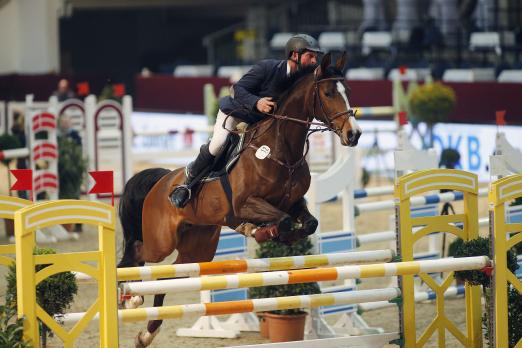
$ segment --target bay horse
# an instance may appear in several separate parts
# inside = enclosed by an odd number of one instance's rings
[[[331,66],[331,54],[324,55],[319,66],[310,68],[302,68],[294,77],[293,83],[278,100],[278,110],[253,126],[246,128],[240,157],[228,175],[229,195],[222,179],[202,183],[186,207],[178,209],[169,200],[170,191],[185,181],[185,172],[181,169],[171,171],[161,168],[147,169],[133,176],[126,184],[120,202],[119,213],[124,235],[124,253],[118,267],[128,267],[142,265],[146,262],[161,262],[176,249],[178,253],[175,263],[207,262],[213,259],[217,247],[221,226],[228,226],[260,242],[270,238],[288,243],[315,233],[318,223],[308,210],[304,196],[310,185],[310,172],[304,154],[311,125],[316,124],[315,117],[323,128],[335,132],[344,146],[356,146],[361,133],[348,100],[348,89],[345,85],[342,71],[346,61],[346,52]],[[139,333],[135,340],[136,347],[147,347],[158,331],[162,321],[157,320],[148,322],[147,331]],[[155,295],[154,306],[161,306],[165,295]]]

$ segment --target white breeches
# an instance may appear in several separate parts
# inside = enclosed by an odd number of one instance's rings
[[[238,120],[230,116],[227,119],[227,115],[220,110],[219,109],[217,116],[215,124],[213,130],[213,135],[210,141],[209,146],[209,152],[215,156],[219,154],[223,147],[225,143],[227,137],[230,132],[227,130],[235,130],[236,125],[240,122]],[[223,124],[226,118],[226,122],[223,127]]]

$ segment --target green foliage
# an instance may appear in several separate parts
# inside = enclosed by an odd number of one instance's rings
[[[12,135],[8,134],[4,134],[0,135],[0,151],[14,149],[22,147],[18,138]],[[7,166],[11,161],[13,159],[3,159],[2,163]]]
[[[310,255],[313,246],[309,238],[305,238],[300,240],[289,246],[275,241],[268,241],[259,245],[256,255],[259,258],[267,258],[291,256]],[[251,298],[264,298],[316,294],[320,293],[320,289],[318,283],[304,283],[302,284],[279,285],[273,286],[257,287],[249,290]],[[289,310],[273,311],[273,313],[280,314],[288,314],[293,315],[303,313],[302,309],[287,309]]]
[[[453,110],[456,104],[456,95],[452,88],[439,82],[427,83],[419,87],[412,92],[410,100],[410,105],[412,112],[411,118],[415,120],[415,122],[424,122],[430,125],[432,125],[438,122],[442,122],[446,120]]]
[[[83,157],[82,146],[75,143],[72,139],[65,137],[59,137],[58,142],[59,156],[58,163],[59,185],[59,199],[76,199],[80,198],[81,190],[81,185],[86,174],[87,166],[87,162]]]
[[[448,248],[448,256],[451,257],[455,257],[456,251],[461,248],[464,243],[463,239],[459,238],[457,238],[451,242]]]
[[[514,347],[518,341],[522,340],[522,294],[518,293],[517,289],[511,288],[508,291],[508,313],[509,333],[509,337],[510,347]]]
[[[36,286],[36,293],[37,303],[51,316],[62,314],[68,309],[76,294],[78,289],[75,276],[72,272],[62,272],[51,276],[45,279]],[[17,297],[16,276],[16,265],[12,264],[9,268],[6,278],[7,282],[6,303],[15,306]],[[48,248],[35,248],[34,255],[39,255],[56,254],[55,250]],[[36,271],[39,271],[50,265],[36,265]],[[47,331],[46,327],[43,331]]]
[[[485,274],[479,271],[459,271],[455,273],[456,278],[467,281],[474,285],[482,285],[484,292],[486,303],[486,309],[483,315],[482,322],[486,336],[492,346],[490,339],[490,331],[492,323],[491,312],[492,301],[491,300],[491,279]],[[506,285],[508,293],[508,318],[510,347],[514,347],[516,343],[522,338],[522,294],[519,294],[515,289],[511,288]],[[465,257],[486,255],[487,256],[491,255],[490,248],[491,243],[489,238],[478,238],[478,239],[466,242],[456,240],[454,257]],[[515,252],[512,250],[507,253],[507,267],[514,273],[518,267]]]
[[[456,248],[454,257],[489,256],[491,255],[490,246],[490,239],[488,238],[479,237],[479,238],[466,242],[462,242],[459,248]],[[455,277],[460,280],[467,281],[474,285],[481,285],[485,287],[490,287],[490,277],[480,271],[474,270],[472,271],[459,271],[455,272]],[[507,265],[510,270],[514,272],[518,266],[517,265],[516,256],[514,252],[511,251],[507,253]]]
[[[364,166],[362,169],[361,183],[363,187],[366,187],[369,183],[371,178],[371,174]]]
[[[23,342],[23,319],[17,319],[16,317],[17,313],[16,306],[10,305],[0,306],[0,347],[5,348],[29,348],[32,346],[27,342]]]

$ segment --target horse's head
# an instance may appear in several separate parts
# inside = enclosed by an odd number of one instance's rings
[[[355,120],[355,116],[348,99],[350,90],[346,85],[342,71],[346,62],[346,51],[336,62],[334,66],[330,66],[331,60],[331,54],[329,53],[324,56],[320,64],[314,72],[314,107],[313,109],[314,117],[323,122],[339,136],[344,146],[356,146],[361,135],[362,131]]]

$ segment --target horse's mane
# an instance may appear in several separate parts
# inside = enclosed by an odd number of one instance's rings
[[[293,73],[286,79],[280,84],[280,89],[284,91],[277,99],[279,106],[283,105],[286,100],[296,87],[315,71],[318,65],[309,65]],[[326,78],[343,76],[342,72],[333,66],[329,66],[323,74],[321,78],[322,79]]]

